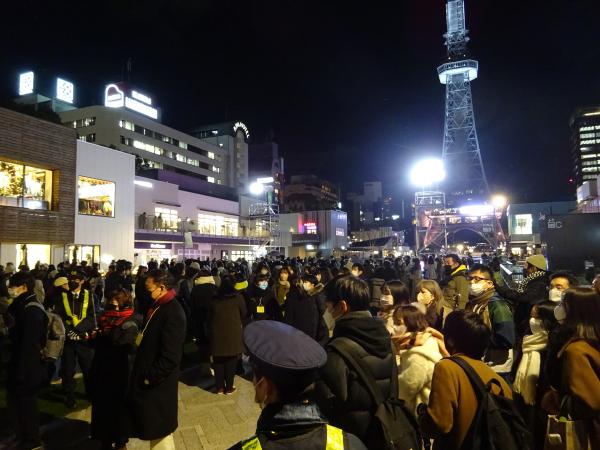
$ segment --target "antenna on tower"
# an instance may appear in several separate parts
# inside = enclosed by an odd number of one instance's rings
[[[127,77],[126,81],[130,82],[131,81],[132,63],[132,57],[128,57],[126,64],[126,69]]]

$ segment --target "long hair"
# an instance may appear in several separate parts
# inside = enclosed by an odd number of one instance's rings
[[[391,280],[383,283],[381,287],[381,292],[384,293],[389,291],[393,298],[393,306],[408,305],[410,302],[410,293],[408,288],[405,283],[399,280]]]
[[[430,310],[440,314],[442,306],[443,294],[441,289],[436,280],[423,279],[416,285],[415,294],[418,294],[422,289],[426,289],[428,291],[432,294],[434,298],[432,303],[427,307],[428,313]]]
[[[566,318],[564,324],[565,328],[570,328],[574,330],[572,338],[585,340],[591,345],[600,349],[600,295],[592,288],[575,287],[566,290],[563,301],[566,312]]]

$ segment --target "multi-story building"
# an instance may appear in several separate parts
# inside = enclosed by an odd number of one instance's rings
[[[571,153],[573,165],[573,178],[574,184],[578,187],[588,180],[595,180],[600,174],[600,106],[578,108],[572,116],[570,121],[571,133]]]
[[[273,142],[267,142],[258,144],[250,144],[249,149],[251,156],[250,160],[249,173],[250,183],[255,180],[269,177],[273,177],[273,193],[272,202],[279,204],[282,208],[284,199],[284,158],[279,155],[279,148],[277,143]]]
[[[225,164],[227,168],[227,179],[225,184],[229,186],[237,189],[239,193],[243,193],[247,191],[248,187],[248,142],[250,135],[248,128],[243,122],[235,121],[203,126],[198,126],[192,129],[190,134],[201,140],[210,144],[224,152]]]
[[[337,207],[340,200],[339,193],[339,188],[332,183],[325,180],[321,179],[315,175],[294,175],[286,185],[284,193],[284,201],[287,212],[296,212],[333,209]]]
[[[280,224],[282,232],[290,235],[291,240],[288,244],[288,256],[293,257],[298,256],[303,257],[320,255],[325,257],[333,255],[339,256],[341,252],[345,251],[348,245],[347,216],[344,211],[336,210],[323,210],[319,211],[307,211],[295,213],[280,214]]]

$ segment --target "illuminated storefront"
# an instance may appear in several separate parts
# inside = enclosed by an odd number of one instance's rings
[[[78,214],[108,217],[114,217],[115,195],[115,183],[111,181],[102,180],[84,176],[78,176]]]
[[[36,209],[47,210],[51,209],[52,187],[52,171],[26,165],[4,161],[0,161],[0,206],[4,206],[25,207],[31,209]]]
[[[51,246],[43,244],[30,244],[18,243],[16,246],[16,258],[15,262],[19,265],[27,265],[32,269],[37,262],[44,264],[50,264],[51,260]]]
[[[204,212],[202,213],[198,213],[198,232],[202,234],[221,236],[239,236],[239,217],[235,216],[230,216],[219,214]]]
[[[100,263],[100,245],[92,245],[72,244],[67,246],[66,247],[66,259],[71,261],[74,259],[80,262],[85,260],[90,265],[93,263]]]

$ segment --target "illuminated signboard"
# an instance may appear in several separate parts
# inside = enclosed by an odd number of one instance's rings
[[[166,249],[166,244],[162,244],[152,243],[150,244],[150,248],[155,249]]]
[[[306,234],[317,234],[317,224],[313,222],[306,222],[308,223],[304,223],[304,229]]]
[[[56,99],[67,102],[72,104],[74,100],[74,84],[61,78],[57,78],[56,83]]]
[[[236,133],[238,129],[243,129],[241,130],[245,133],[246,139],[249,139],[250,134],[248,129],[246,125],[244,123],[240,122],[236,122],[233,127],[234,134],[235,133]]]
[[[106,86],[105,91],[105,96],[104,105],[113,108],[119,108],[124,107],[149,117],[156,120],[158,119],[158,109],[152,106],[152,98],[138,91],[132,89],[128,89],[124,84],[120,83],[116,84],[114,83]]]
[[[33,93],[34,89],[34,72],[31,71],[20,74],[19,79],[19,89],[18,91],[19,95],[25,95]]]

